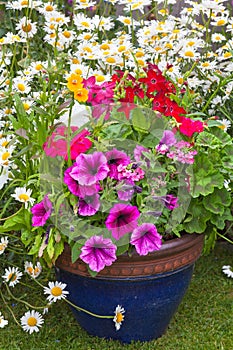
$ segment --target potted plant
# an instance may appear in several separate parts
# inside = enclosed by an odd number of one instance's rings
[[[3,132],[4,136],[1,157],[1,183],[3,203],[0,232],[21,239],[27,254],[45,266],[57,266],[57,275],[60,280],[46,290],[53,302],[68,295],[80,323],[92,333],[128,342],[133,339],[148,340],[163,334],[187,287],[191,277],[194,263],[201,253],[204,239],[204,252],[209,253],[219,236],[228,239],[224,232],[226,221],[232,221],[232,139],[229,132],[230,122],[222,118],[229,114],[232,76],[224,62],[227,48],[218,48],[222,55],[221,72],[211,72],[206,64],[216,68],[216,62],[206,54],[212,43],[209,37],[209,20],[206,21],[206,44],[199,40],[202,56],[193,43],[195,20],[184,30],[182,21],[174,21],[162,11],[153,7],[153,11],[165,22],[142,20],[143,25],[137,36],[133,28],[140,25],[132,18],[129,26],[125,18],[119,18],[127,32],[114,37],[112,20],[100,17],[101,6],[94,9],[96,16],[84,16],[82,4],[72,7],[74,32],[68,27],[69,19],[51,2],[45,4],[24,2],[17,7],[7,4],[11,12],[31,8],[33,13],[39,12],[50,35],[45,35],[47,46],[54,48],[50,58],[44,62],[36,57],[42,53],[41,41],[37,41],[40,50],[30,43],[38,28],[29,14],[18,24],[21,37],[17,38],[7,34],[2,38],[3,58],[8,71],[2,71],[5,91],[2,91],[2,102],[9,110],[4,109]],[[166,60],[155,43],[153,28],[155,24],[163,27],[157,30],[157,37],[166,53]],[[135,311],[155,326],[150,328],[145,320],[136,330]],[[36,62],[26,53],[22,59],[17,40],[30,51]],[[170,49],[160,30],[167,31],[175,47]],[[200,8],[193,4],[193,8],[206,14],[213,11],[218,14],[218,8]],[[13,48],[14,56],[9,66],[7,44]],[[104,25],[109,29],[111,40],[105,40]],[[8,241],[4,238],[1,242],[2,252],[7,247]],[[83,30],[86,22],[90,25],[90,33]],[[4,279],[11,284],[8,270]],[[108,285],[111,289],[100,299]],[[87,296],[87,284],[93,293]],[[159,310],[155,311],[151,307],[160,304]],[[181,60],[174,59],[178,51]],[[218,96],[224,103],[219,107]],[[142,307],[142,298],[148,305]],[[71,287],[71,280],[75,280],[75,286]],[[221,117],[215,116],[219,109]],[[78,42],[79,51],[74,50]],[[197,89],[195,81],[200,83]],[[131,291],[125,289],[130,285]]]

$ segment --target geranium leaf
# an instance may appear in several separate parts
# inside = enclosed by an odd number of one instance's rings
[[[220,190],[219,189],[215,189],[215,191],[211,194],[203,198],[203,204],[207,210],[211,211],[212,213],[221,215],[224,213],[225,207],[225,206],[229,206],[231,202],[231,196],[229,192],[225,189],[224,188]]]

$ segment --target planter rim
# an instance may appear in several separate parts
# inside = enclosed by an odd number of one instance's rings
[[[120,278],[148,276],[165,273],[183,268],[194,263],[200,256],[202,251],[204,238],[204,234],[185,234],[179,238],[175,238],[168,241],[164,242],[160,250],[150,253],[145,256],[140,256],[134,250],[130,256],[126,253],[117,257],[117,259],[111,266],[107,266],[102,270],[98,274],[95,278],[111,277]],[[71,251],[70,247],[67,243],[64,250],[57,260],[55,266],[60,269],[83,276],[91,277],[86,264],[81,259],[77,259],[73,264],[71,260]]]

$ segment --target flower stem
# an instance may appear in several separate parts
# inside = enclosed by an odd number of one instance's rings
[[[94,317],[98,318],[102,318],[112,319],[115,317],[113,316],[109,316],[99,315],[91,312],[78,306],[74,304],[70,301],[68,299],[64,299],[67,303],[79,311],[85,312],[86,313]]]

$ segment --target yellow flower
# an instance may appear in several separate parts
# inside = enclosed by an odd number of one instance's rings
[[[88,90],[84,88],[81,87],[81,88],[76,89],[74,92],[74,99],[78,101],[79,102],[86,102],[88,98]]]
[[[79,89],[82,89],[83,85],[82,83],[83,79],[79,74],[73,73],[67,78],[67,88],[71,91],[73,92]]]

